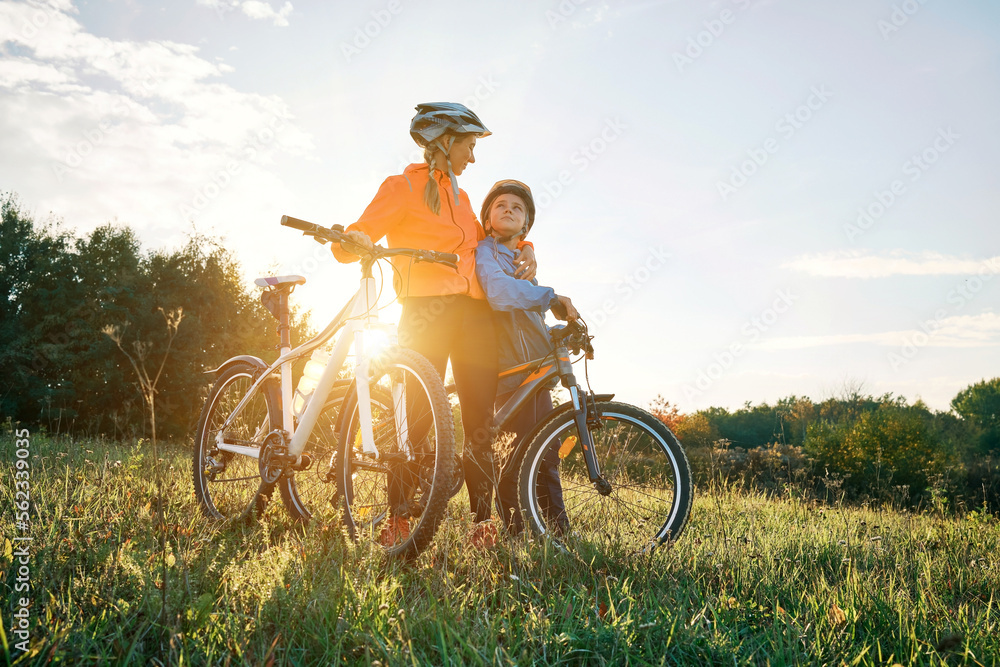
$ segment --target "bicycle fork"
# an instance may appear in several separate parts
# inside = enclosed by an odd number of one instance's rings
[[[583,391],[576,381],[569,361],[560,354],[558,355],[563,386],[569,390],[574,410],[574,417],[581,444],[583,448],[589,479],[599,493],[605,496],[610,494],[613,486],[603,476],[601,472],[589,426],[591,421],[597,422],[600,416],[596,414],[596,402],[590,400],[589,395]],[[595,411],[595,415],[590,415],[591,410]]]

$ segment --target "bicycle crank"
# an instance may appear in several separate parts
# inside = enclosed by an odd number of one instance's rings
[[[266,436],[262,444],[258,460],[260,477],[265,484],[272,485],[280,479],[288,466],[286,439],[283,431],[275,430]]]

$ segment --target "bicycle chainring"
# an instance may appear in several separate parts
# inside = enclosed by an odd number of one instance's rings
[[[288,468],[287,446],[285,432],[280,430],[274,430],[266,436],[260,449],[259,466],[260,477],[268,485],[276,483]]]

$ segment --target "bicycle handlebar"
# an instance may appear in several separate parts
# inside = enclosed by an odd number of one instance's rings
[[[576,320],[567,323],[566,325],[557,325],[550,328],[550,337],[555,345],[564,344],[575,354],[582,352],[586,353],[588,359],[593,359],[594,351],[593,347],[590,342],[593,337],[589,335],[585,324],[580,320]]]
[[[304,231],[311,231],[324,230],[328,229],[315,224],[289,216],[283,215],[281,219],[281,225],[290,227]],[[343,232],[343,227],[339,226],[333,226],[332,230],[339,232]]]
[[[417,261],[424,261],[444,264],[457,268],[460,257],[456,254],[423,249],[399,248],[386,248],[376,245],[368,250],[352,244],[354,249],[368,253],[373,261],[386,257],[401,256],[411,256]],[[304,235],[311,236],[320,243],[351,243],[342,226],[336,225],[328,228],[283,214],[281,221],[281,225],[300,230]]]

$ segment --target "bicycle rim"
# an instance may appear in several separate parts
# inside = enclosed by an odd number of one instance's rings
[[[569,547],[591,544],[604,551],[623,549],[632,552],[654,547],[679,535],[690,511],[691,491],[690,473],[682,450],[665,427],[649,422],[656,419],[635,407],[618,404],[602,404],[601,428],[590,428],[602,475],[612,486],[609,495],[602,495],[589,479],[583,450],[572,414],[561,415],[539,434],[540,443],[530,448],[523,469],[522,493],[530,521],[536,533],[549,535]],[[565,514],[558,512],[553,487],[562,489]],[[557,471],[558,483],[554,483],[552,470]]]
[[[258,490],[260,481],[258,459],[252,457],[219,450],[217,446],[217,438],[226,419],[255,382],[251,372],[239,371],[227,376],[217,385],[209,399],[203,427],[199,432],[196,458],[195,487],[205,512],[217,518],[228,518],[241,514],[247,507]],[[257,448],[270,430],[270,422],[267,401],[262,391],[257,391],[225,432],[226,441]],[[263,499],[259,499],[256,509],[259,513],[263,508]]]

